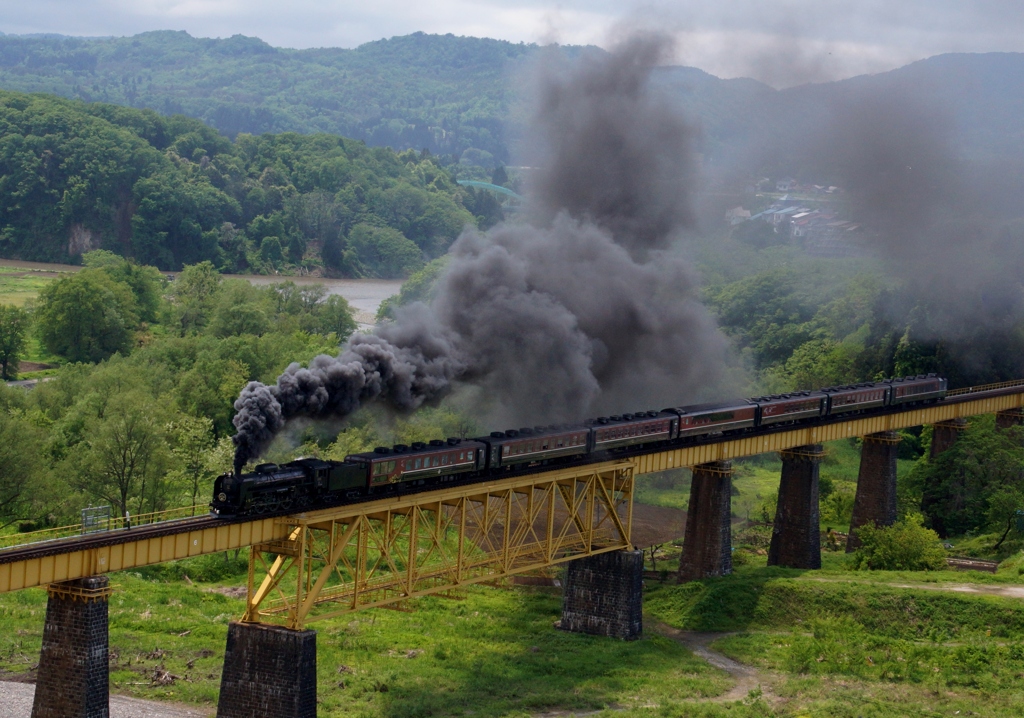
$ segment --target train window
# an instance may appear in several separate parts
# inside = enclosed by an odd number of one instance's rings
[[[422,459],[417,459],[415,460],[414,469],[418,469],[422,468]]]
[[[394,461],[389,461],[387,465],[387,471],[389,474],[393,472],[394,471],[396,466],[396,462]]]
[[[449,457],[448,455],[444,455],[443,457],[442,455],[441,461],[442,465],[446,466],[449,462]]]

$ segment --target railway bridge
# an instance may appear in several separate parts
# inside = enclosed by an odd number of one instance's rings
[[[308,627],[325,618],[432,594],[445,595],[465,586],[566,562],[561,628],[628,639],[640,636],[643,555],[630,544],[635,476],[687,466],[694,471],[679,576],[682,582],[731,572],[730,506],[732,459],[778,451],[784,461],[768,564],[812,569],[821,567],[818,504],[818,472],[823,442],[862,436],[862,453],[852,528],[871,522],[884,526],[895,522],[897,430],[927,424],[934,425],[933,455],[950,447],[970,416],[995,413],[1002,427],[1024,423],[1024,380],[952,391],[942,401],[924,406],[894,407],[870,414],[833,416],[810,424],[774,426],[737,436],[706,437],[690,444],[647,448],[606,461],[524,470],[501,480],[459,484],[295,514],[230,520],[170,514],[137,517],[130,528],[115,518],[103,531],[83,532],[80,526],[3,538],[0,543],[0,593],[46,586],[49,596],[33,716],[107,716],[107,603],[110,572],[250,546],[246,608],[239,621],[230,625],[217,716],[316,716],[316,632]],[[847,549],[856,548],[853,531]]]

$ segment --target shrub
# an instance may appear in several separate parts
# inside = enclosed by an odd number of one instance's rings
[[[869,523],[855,530],[863,545],[854,556],[855,568],[859,570],[939,570],[945,567],[945,552],[941,546],[936,532],[923,526],[921,515],[909,515],[892,526],[881,528]]]

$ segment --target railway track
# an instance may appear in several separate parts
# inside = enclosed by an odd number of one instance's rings
[[[126,529],[115,529],[69,537],[51,539],[0,550],[0,565],[74,551],[85,550],[196,531],[239,522],[293,515],[296,511],[279,511],[255,516],[227,517],[200,516],[169,520]],[[554,468],[567,469],[661,452],[667,449],[712,444],[740,436],[763,436],[792,430],[795,424],[775,424],[735,433],[692,437],[676,441],[595,454],[555,464],[527,466],[509,471],[496,472],[486,476],[415,486],[396,484],[397,489],[389,494],[377,493],[330,504],[308,507],[308,511],[355,504],[378,499],[426,492],[481,482],[513,478]],[[1006,395],[1024,393],[1024,379],[1014,382],[955,390],[937,403],[953,404]],[[902,405],[869,411],[854,415],[846,414],[799,422],[798,426],[830,425],[864,417],[903,413],[920,407],[909,405]]]

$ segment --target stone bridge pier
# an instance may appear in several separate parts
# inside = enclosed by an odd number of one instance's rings
[[[966,429],[968,424],[966,419],[959,418],[946,421],[938,422],[933,425],[933,431],[931,447],[929,457],[933,459],[950,448],[956,441],[960,433]]]
[[[642,637],[642,599],[644,555],[640,550],[606,552],[568,562],[564,579],[562,617],[558,625],[562,630],[634,640]]]
[[[683,547],[678,576],[679,583],[732,573],[731,540],[731,478],[733,472],[731,462],[711,462],[693,467],[693,472]]]
[[[110,590],[107,576],[99,575],[49,585],[46,617],[31,718],[108,718],[109,710],[108,605]]]
[[[254,623],[232,622],[229,626],[217,712],[217,718],[317,718],[316,632],[311,630],[294,630],[283,627]]]
[[[861,542],[855,530],[869,522],[882,527],[894,524],[897,517],[897,468],[898,444],[902,439],[896,431],[884,431],[862,437],[861,459],[849,536],[847,542],[846,551],[851,552],[860,547]]]
[[[1007,430],[1017,426],[1024,425],[1024,409],[1019,408],[996,412],[996,424],[1000,429]]]
[[[819,490],[819,467],[824,454],[822,444],[813,444],[793,448],[780,452],[783,464],[777,505],[767,564],[793,568],[821,569]]]

